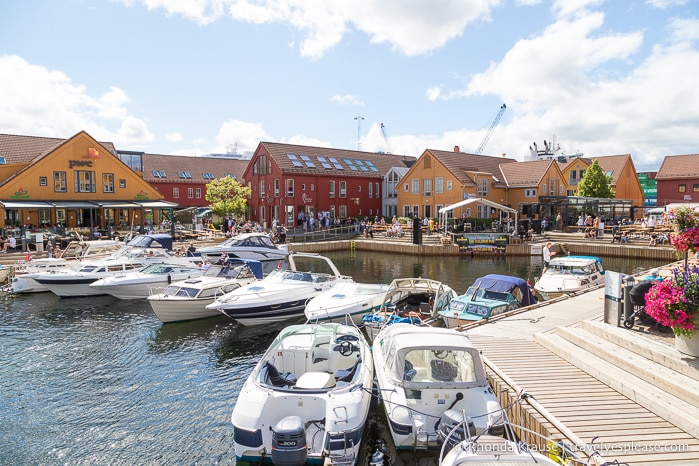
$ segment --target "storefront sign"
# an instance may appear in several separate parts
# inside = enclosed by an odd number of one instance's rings
[[[11,199],[27,199],[32,198],[30,197],[32,196],[28,195],[28,191],[20,187],[17,191],[10,196]]]
[[[90,160],[69,160],[69,169],[71,169],[75,167],[93,167],[93,162]]]
[[[145,200],[149,199],[148,193],[144,190],[143,190],[136,194],[136,195],[134,198],[134,200]]]
[[[302,199],[305,204],[309,204],[313,202],[312,198],[306,196],[305,192],[301,197],[302,197]]]
[[[480,252],[504,252],[508,241],[507,235],[499,233],[466,233],[455,237],[460,252],[468,252],[476,250]]]

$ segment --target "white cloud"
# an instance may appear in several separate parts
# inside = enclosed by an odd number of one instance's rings
[[[364,102],[359,99],[353,95],[335,95],[331,97],[331,101],[332,101],[341,105],[348,105],[365,106]]]
[[[173,132],[165,134],[165,139],[168,141],[178,143],[183,141],[184,139],[181,133],[177,132]]]
[[[271,141],[272,139],[265,131],[260,123],[252,123],[234,119],[228,120],[222,124],[216,137],[217,147],[214,151],[221,152],[227,152],[232,148],[236,148],[238,152],[243,152],[254,151],[257,147],[260,141]]]
[[[681,6],[687,4],[689,0],[646,0],[646,4],[657,8],[664,9],[669,8],[675,6]]]
[[[50,137],[67,137],[84,130],[97,139],[103,141],[117,142],[124,145],[135,144],[142,144],[154,141],[154,137],[143,120],[132,115],[126,106],[131,99],[120,89],[113,86],[104,94],[95,98],[89,95],[86,87],[72,82],[70,78],[61,72],[30,64],[22,58],[14,55],[2,55],[0,59],[0,125],[6,133],[40,135]],[[117,131],[108,129],[116,125]]]

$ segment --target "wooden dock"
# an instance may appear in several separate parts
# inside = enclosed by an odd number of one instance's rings
[[[674,349],[674,335],[656,334],[642,327],[628,330],[603,322],[605,290],[601,288],[574,297],[566,298],[505,318],[469,328],[465,331],[490,364],[489,375],[504,403],[518,396],[498,374],[504,373],[508,382],[524,390],[560,422],[564,428],[551,422],[525,401],[509,414],[516,421],[542,433],[561,439],[580,450],[599,452],[596,463],[618,460],[619,464],[640,465],[699,465],[699,361],[683,355]],[[575,441],[566,438],[565,431],[571,431]]]

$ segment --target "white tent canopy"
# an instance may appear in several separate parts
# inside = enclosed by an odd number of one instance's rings
[[[473,204],[483,204],[493,208],[495,208],[508,213],[514,213],[515,223],[515,231],[517,231],[517,218],[518,211],[516,209],[505,206],[483,198],[469,198],[453,204],[440,208],[438,212],[439,218],[439,225],[444,227],[444,231],[446,234],[447,222],[447,213],[456,209],[464,207]]]

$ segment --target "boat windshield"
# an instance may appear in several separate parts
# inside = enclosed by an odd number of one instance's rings
[[[477,376],[473,355],[469,351],[462,349],[427,349],[421,348],[411,350],[405,353],[403,368],[396,368],[402,371],[400,378],[405,382],[415,383],[436,382],[477,382]]]
[[[193,298],[197,295],[200,290],[197,288],[184,287],[176,286],[168,286],[163,293],[164,296],[172,297],[172,296]]]
[[[550,264],[549,269],[552,273],[563,274],[584,275],[588,275],[594,273],[595,271],[593,264]]]

